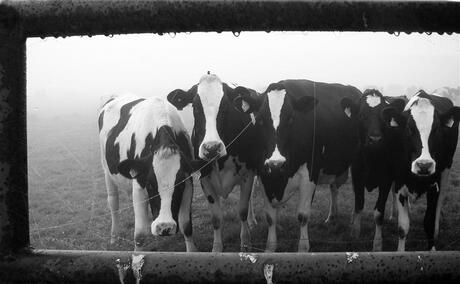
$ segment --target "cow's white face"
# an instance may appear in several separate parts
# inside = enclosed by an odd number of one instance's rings
[[[280,122],[280,118],[282,106],[283,106],[286,94],[286,92],[283,88],[282,90],[274,90],[270,91],[267,95],[269,107],[273,124],[275,131],[278,129]],[[266,164],[271,163],[277,164],[278,163],[283,163],[287,160],[280,152],[276,144],[274,151],[270,157],[265,161]]]
[[[421,142],[421,154],[413,161],[411,165],[411,169],[412,173],[419,175],[430,175],[434,173],[436,167],[436,163],[430,154],[428,140],[432,129],[434,117],[434,107],[430,101],[426,98],[419,98],[414,100],[412,106],[410,106],[410,112],[413,119],[416,127],[418,131],[419,138]]]
[[[382,100],[381,97],[374,93],[367,96],[366,97],[366,103],[367,103],[369,107],[374,108],[381,104]]]
[[[174,234],[176,231],[177,225],[174,219],[173,220],[172,207],[173,195],[176,181],[176,177],[180,167],[180,155],[171,151],[172,150],[166,148],[158,151],[153,157],[152,164],[158,185],[158,193],[160,197],[160,208],[158,217],[151,223],[151,231],[154,236]]]
[[[204,114],[206,123],[205,126],[205,136],[199,147],[199,157],[202,159],[208,159],[209,157],[208,152],[216,152],[215,155],[222,156],[226,155],[226,149],[224,144],[218,133],[217,126],[217,117],[221,101],[224,95],[223,86],[219,78],[213,74],[207,74],[201,78],[198,86],[197,93],[200,99]]]

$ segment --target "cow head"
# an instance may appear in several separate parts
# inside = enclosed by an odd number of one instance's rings
[[[460,108],[452,106],[452,103],[446,98],[436,98],[436,100],[447,100],[450,104],[450,108],[442,114],[437,110],[434,103],[434,97],[421,90],[409,100],[405,108],[407,119],[407,126],[406,130],[407,136],[407,147],[410,159],[410,169],[411,173],[417,176],[432,176],[436,171],[438,166],[444,167],[443,163],[449,158],[446,154],[446,148],[450,148],[449,139],[457,139],[456,133],[458,132],[458,122],[460,118]]]
[[[167,96],[169,102],[180,110],[189,104],[192,104],[195,123],[192,138],[192,143],[199,158],[207,161],[224,156],[227,154],[223,130],[229,108],[235,109],[245,113],[251,113],[256,109],[257,105],[255,100],[251,98],[250,91],[243,87],[238,87],[234,89],[223,83],[216,75],[208,73],[201,78],[198,84],[187,91],[176,89]]]
[[[129,158],[119,163],[118,170],[121,175],[129,179],[135,179],[140,186],[148,192],[149,200],[154,219],[151,225],[151,231],[154,236],[164,236],[176,233],[177,229],[178,215],[184,189],[185,172],[191,172],[185,165],[187,161],[184,161],[176,144],[164,142],[171,141],[174,134],[172,130],[162,127],[157,132],[152,149],[148,150],[149,154],[143,157]],[[159,147],[156,142],[159,142]]]
[[[282,84],[275,83],[270,85],[261,97],[262,101],[258,115],[265,121],[270,124],[269,127],[271,135],[268,140],[269,147],[267,149],[265,164],[265,170],[272,174],[279,174],[285,164],[289,152],[286,147],[286,143],[289,139],[288,135],[297,132],[293,129],[295,122],[295,117],[299,115],[304,115],[312,111],[315,106],[318,102],[315,98],[307,96],[299,97],[294,97],[289,95]],[[265,114],[266,118],[262,118]]]
[[[396,143],[393,138],[397,132],[402,138],[402,131],[405,126],[405,121],[402,113],[405,103],[404,99],[393,99],[390,104],[379,91],[374,89],[366,89],[357,103],[353,103],[350,99],[346,98],[342,99],[342,108],[349,117],[353,116],[358,120],[360,141],[365,150],[370,151],[380,151],[386,144]]]

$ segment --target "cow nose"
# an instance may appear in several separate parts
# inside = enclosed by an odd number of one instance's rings
[[[433,166],[433,162],[429,160],[421,160],[416,162],[416,165],[418,169],[418,174],[424,175],[431,174],[430,171],[430,170]]]
[[[382,137],[381,135],[369,135],[369,141],[375,143],[380,141]]]
[[[216,156],[221,154],[223,150],[224,146],[221,142],[216,142],[212,141],[214,142],[208,142],[204,144],[203,145],[203,154],[204,154],[206,158],[213,158]]]
[[[175,233],[176,229],[176,224],[172,222],[164,222],[162,223],[152,224],[152,229],[151,227],[152,233],[153,235],[158,236],[168,236]]]
[[[267,160],[265,163],[265,164],[267,168],[268,173],[270,173],[273,171],[277,171],[281,169],[285,163],[285,159],[279,159],[275,160]]]

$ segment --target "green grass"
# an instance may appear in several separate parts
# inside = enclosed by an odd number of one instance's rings
[[[111,221],[106,199],[106,192],[100,158],[96,117],[87,117],[75,115],[46,119],[36,118],[28,120],[28,146],[30,233],[32,246],[36,248],[88,250],[132,250],[134,222],[130,188],[127,183],[124,190],[120,190],[120,208],[122,208],[122,240],[118,246],[108,246]],[[334,224],[327,225],[323,222],[327,217],[329,202],[329,190],[327,186],[318,186],[313,205],[313,210],[309,228],[312,252],[335,251],[368,251],[372,249],[372,241],[374,229],[373,210],[377,196],[377,191],[366,193],[366,201],[362,221],[362,230],[360,240],[351,240],[349,223],[354,201],[350,181],[338,190],[339,215]],[[440,228],[439,250],[460,250],[460,161],[460,155],[457,151],[453,168],[449,182],[449,192],[444,204]],[[210,251],[212,247],[212,233],[211,218],[206,201],[199,186],[195,186],[192,216],[195,243],[200,251]],[[296,252],[299,233],[299,227],[295,213],[295,198],[293,198],[279,210],[277,230],[278,234],[278,251]],[[224,251],[239,251],[239,221],[236,210],[239,192],[235,191],[224,202]],[[426,248],[425,235],[423,229],[423,219],[426,203],[424,196],[411,208],[411,225],[406,250],[422,250]],[[262,192],[257,192],[255,196],[255,211],[258,224],[251,232],[253,248],[250,250],[256,252],[265,248],[267,229],[263,207]],[[149,246],[151,250],[172,251],[184,251],[185,247],[182,236],[178,234],[170,237],[151,237]],[[386,217],[383,233],[383,250],[394,251],[397,247],[397,220],[389,222]],[[388,201],[386,216],[390,207]]]

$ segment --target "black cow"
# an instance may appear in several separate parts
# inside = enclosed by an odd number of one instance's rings
[[[352,220],[352,235],[359,236],[361,223],[361,214],[364,207],[364,188],[370,191],[378,187],[379,193],[374,212],[374,220],[376,225],[373,246],[374,251],[382,251],[382,227],[386,201],[393,182],[398,190],[403,183],[404,172],[404,152],[401,146],[403,142],[404,121],[401,114],[405,105],[405,100],[401,98],[385,98],[379,91],[372,89],[367,89],[356,105],[345,98],[342,102],[345,107],[351,107],[352,116],[355,116],[358,120],[359,146],[356,156],[353,160],[351,169],[352,173],[352,180],[355,197],[355,203]]]
[[[220,198],[226,198],[236,185],[241,185],[239,208],[239,215],[241,222],[241,248],[246,249],[250,247],[250,237],[248,225],[248,210],[251,210],[249,201],[251,194],[254,177],[263,162],[262,139],[253,123],[252,109],[249,105],[255,92],[242,87],[232,88],[222,82],[216,75],[208,73],[201,78],[198,84],[187,91],[176,89],[168,95],[168,100],[180,110],[189,104],[193,105],[194,123],[192,138],[195,155],[202,162],[194,165],[200,167],[202,187],[212,213],[212,223],[214,230],[213,252],[219,252],[223,251],[222,235],[223,215],[220,203]]]
[[[144,250],[145,240],[150,233],[163,236],[176,233],[178,228],[184,236],[187,251],[197,251],[192,238],[191,205],[193,190],[190,174],[192,170],[190,163],[192,152],[190,138],[176,110],[165,100],[157,98],[150,98],[146,99],[133,96],[116,96],[106,101],[100,111],[99,120],[99,134],[102,160],[108,196],[108,202],[112,218],[111,243],[115,243],[120,234],[120,220],[118,188],[124,179],[132,179],[132,190],[135,221],[134,230],[135,250]],[[149,225],[147,200],[149,201],[154,221]]]
[[[264,141],[263,147],[265,160],[263,168],[259,172],[262,185],[264,189],[266,218],[269,225],[266,251],[275,251],[277,246],[276,225],[277,208],[288,200],[298,189],[299,193],[297,214],[300,225],[300,238],[297,251],[308,251],[310,248],[308,232],[308,224],[311,213],[311,206],[316,185],[321,182],[330,184],[331,198],[328,221],[332,220],[337,210],[336,200],[338,188],[345,183],[348,177],[348,169],[357,146],[356,123],[350,116],[350,108],[343,109],[340,102],[344,97],[356,102],[361,95],[360,91],[354,87],[337,84],[322,83],[305,80],[285,80],[270,85],[265,92],[261,94],[257,101],[248,104],[256,109],[256,126],[261,125],[258,129]]]
[[[458,128],[460,117],[460,107],[454,107],[451,101],[447,98],[430,95],[421,90],[408,101],[403,114],[406,120],[405,142],[404,147],[407,154],[405,186],[397,192],[399,238],[398,251],[404,251],[406,237],[409,229],[408,198],[418,199],[425,192],[427,197],[427,207],[424,220],[424,227],[428,242],[428,248],[434,251],[439,232],[439,222],[442,204],[448,187],[447,181],[457,144],[458,136]]]

